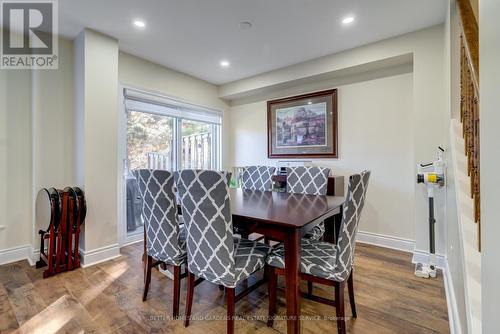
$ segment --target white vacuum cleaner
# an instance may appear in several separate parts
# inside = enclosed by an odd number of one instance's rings
[[[436,222],[434,215],[434,189],[443,187],[445,183],[445,165],[443,158],[444,149],[438,146],[438,157],[436,161],[426,164],[421,164],[418,166],[417,179],[417,183],[422,183],[426,185],[429,205],[429,239],[430,244],[429,248],[430,254],[429,263],[417,263],[415,269],[415,276],[423,278],[436,277],[436,266],[435,243],[435,231],[434,226]]]

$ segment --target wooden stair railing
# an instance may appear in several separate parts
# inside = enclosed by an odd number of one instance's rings
[[[481,236],[480,187],[480,170],[479,103],[479,44],[478,25],[469,0],[459,0],[458,3],[462,31],[461,38],[461,72],[460,76],[461,80],[461,121],[463,125],[463,135],[465,142],[465,153],[467,157],[467,170],[471,180],[470,191],[474,206],[474,220],[477,224],[478,238],[478,249],[480,252],[481,246]]]

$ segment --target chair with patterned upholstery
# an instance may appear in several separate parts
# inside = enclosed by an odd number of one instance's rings
[[[272,182],[271,177],[275,172],[276,168],[267,166],[248,166],[243,168],[242,179],[242,188],[244,189],[264,191],[268,191],[272,190]]]
[[[177,206],[174,191],[174,177],[171,172],[163,170],[157,170],[141,169],[136,172],[138,179],[140,192],[143,199],[143,204],[142,215],[145,222],[146,240],[145,238],[147,258],[146,256],[143,302],[146,300],[151,280],[151,271],[153,267],[160,265],[172,265],[174,269],[173,316],[178,317],[179,311],[180,281],[182,277],[181,272],[181,266],[186,263],[186,250],[184,229],[180,228],[179,221],[177,214]]]
[[[267,245],[241,238],[234,237],[230,202],[229,185],[230,173],[205,170],[183,170],[175,174],[177,187],[180,197],[184,221],[187,232],[188,292],[185,313],[185,326],[188,326],[191,314],[196,276],[215,284],[224,286],[226,291],[227,321],[227,333],[234,333],[234,313],[235,303],[242,295],[235,296],[235,287],[256,271],[264,268],[266,258],[271,249]]]
[[[338,241],[336,245],[330,243],[308,239],[301,239],[301,278],[308,281],[312,281],[334,287],[335,291],[335,302],[310,294],[307,296],[316,301],[335,306],[336,312],[338,332],[344,334],[346,330],[345,325],[344,296],[344,289],[347,281],[350,302],[353,318],[357,317],[354,298],[353,275],[353,265],[356,236],[360,217],[365,201],[370,172],[366,171],[350,176],[347,196],[343,208],[343,214]],[[282,244],[271,253],[266,262],[270,265],[269,272],[269,315],[268,326],[271,327],[273,323],[272,318],[276,312],[276,298],[277,276],[285,273],[284,250]]]
[[[315,195],[326,195],[327,191],[328,177],[330,173],[330,169],[321,167],[309,166],[305,167],[302,166],[298,167],[287,167],[287,193],[297,193]],[[315,240],[320,240],[325,232],[325,226],[323,221],[321,223],[312,228],[304,237],[305,238]]]
[[[267,166],[247,166],[243,167],[243,171],[241,175],[241,185],[242,189],[262,191],[272,191],[272,176],[275,172],[276,168]],[[243,237],[248,238],[248,233],[244,230],[240,229],[236,229],[235,232],[239,234]],[[259,241],[265,238],[261,236],[253,240],[255,241]]]

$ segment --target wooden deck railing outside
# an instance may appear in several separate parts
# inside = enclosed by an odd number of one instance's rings
[[[205,133],[193,134],[182,137],[182,150],[180,159],[182,163],[180,168],[207,169],[212,169],[212,154],[211,150],[212,144],[212,135],[209,131]],[[173,170],[172,164],[174,160],[173,151],[169,154],[167,154],[152,152],[147,153],[148,168],[154,169]]]
[[[181,157],[183,164],[182,163],[183,168],[206,169],[211,169],[212,157],[211,146],[212,148],[212,134],[209,132],[204,133],[194,134],[182,137],[182,157]]]

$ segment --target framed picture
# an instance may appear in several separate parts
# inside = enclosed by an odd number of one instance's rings
[[[337,89],[312,93],[267,102],[268,112],[268,158],[337,158]]]

